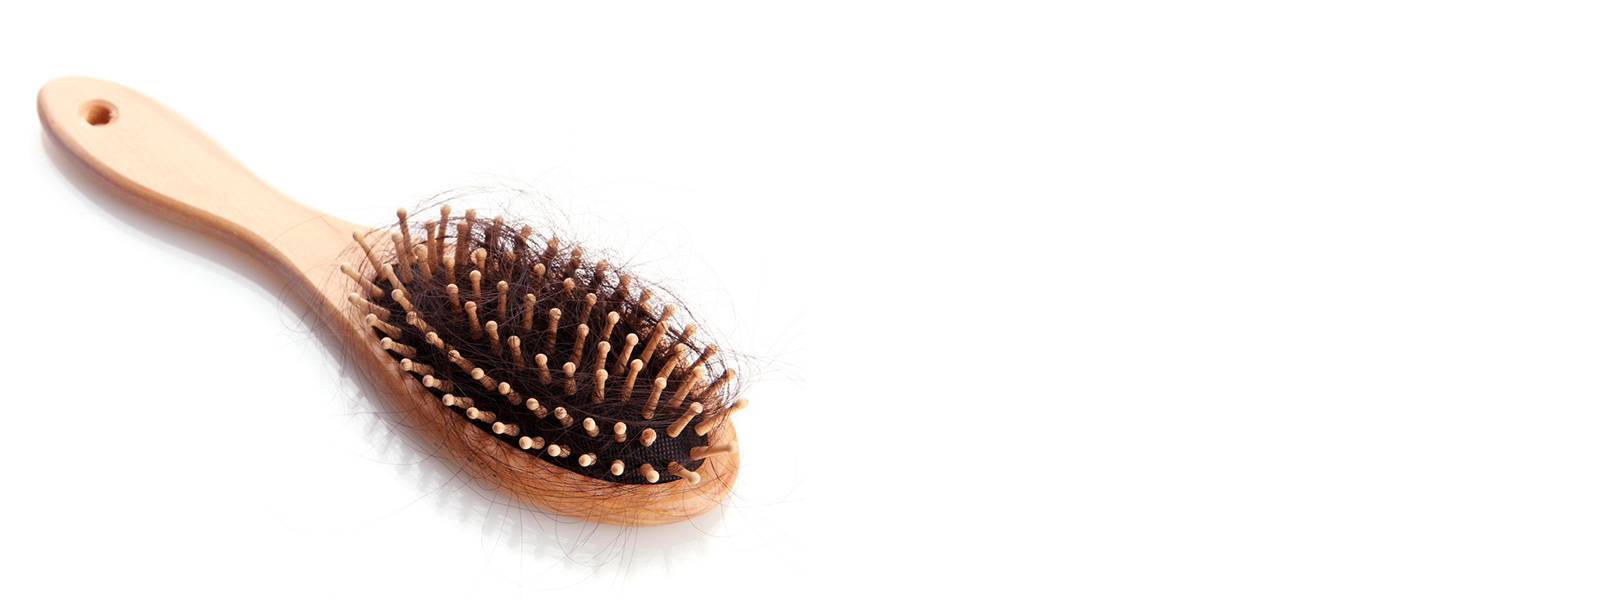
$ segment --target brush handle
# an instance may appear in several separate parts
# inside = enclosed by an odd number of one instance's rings
[[[167,219],[209,233],[257,257],[293,283],[314,287],[333,271],[334,260],[349,248],[351,232],[368,230],[296,202],[260,180],[182,116],[145,95],[115,83],[84,77],[65,77],[48,82],[38,93],[38,110],[42,124],[75,161],[112,186],[125,199]]]

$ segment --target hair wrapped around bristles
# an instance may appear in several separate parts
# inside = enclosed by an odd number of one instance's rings
[[[344,271],[361,283],[351,298],[379,345],[452,411],[510,446],[578,474],[612,482],[642,484],[701,479],[695,471],[707,456],[737,451],[737,443],[709,444],[708,435],[746,402],[737,398],[737,374],[716,345],[699,339],[697,326],[676,306],[655,301],[653,290],[575,246],[499,217],[484,220],[471,211],[452,217],[449,205],[441,207],[439,219],[414,226],[400,209],[399,228],[380,240],[355,236],[367,266]]]

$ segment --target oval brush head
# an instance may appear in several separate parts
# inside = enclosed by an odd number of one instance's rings
[[[650,290],[552,237],[536,238],[530,228],[468,214],[453,219],[444,208],[438,220],[415,227],[404,218],[395,231],[365,228],[299,204],[263,183],[175,112],[127,87],[90,78],[62,78],[46,84],[37,96],[41,123],[66,153],[123,199],[153,213],[213,235],[266,263],[300,294],[400,415],[426,438],[485,483],[540,509],[592,521],[628,525],[657,525],[680,521],[710,510],[728,494],[739,470],[736,435],[728,415],[746,404],[735,399],[735,371],[723,365],[714,345],[696,339],[694,325],[676,317],[670,305],[654,306]],[[358,256],[361,268],[340,262]]]
[[[745,405],[732,396],[736,371],[724,364],[716,345],[698,341],[694,322],[675,323],[675,305],[652,305],[652,291],[637,284],[629,275],[612,273],[608,261],[589,262],[581,248],[564,244],[554,236],[536,236],[532,226],[508,224],[502,217],[483,219],[471,210],[453,219],[447,204],[436,219],[413,228],[404,209],[399,210],[399,228],[375,245],[357,235],[355,240],[365,255],[365,273],[346,264],[340,268],[363,290],[348,296],[379,346],[445,406],[472,425],[535,458],[584,477],[617,484],[655,485],[684,480],[690,485],[702,484],[701,465],[715,456],[737,452],[738,442],[713,436],[728,415]]]

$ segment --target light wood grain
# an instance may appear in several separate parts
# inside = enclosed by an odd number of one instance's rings
[[[381,350],[362,323],[364,312],[351,309],[346,298],[357,286],[336,268],[352,249],[351,233],[372,234],[373,229],[333,217],[290,199],[258,179],[184,118],[156,101],[119,84],[88,78],[70,77],[51,81],[38,92],[38,109],[42,125],[76,162],[111,187],[118,197],[166,219],[203,231],[260,259],[300,293],[394,408],[413,428],[482,481],[534,507],[562,515],[604,523],[645,526],[674,523],[709,511],[727,496],[738,472],[738,453],[712,455],[700,466],[698,486],[683,480],[654,485],[619,485],[585,477],[546,463],[479,430],[447,408]],[[731,423],[711,433],[710,445],[728,444],[737,438]]]

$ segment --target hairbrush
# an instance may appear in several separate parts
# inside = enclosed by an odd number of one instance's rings
[[[730,491],[739,468],[738,442],[729,415],[747,405],[737,394],[736,372],[672,304],[652,303],[652,290],[568,242],[501,217],[485,218],[470,210],[453,216],[447,204],[427,220],[399,210],[397,228],[370,228],[339,219],[296,202],[262,182],[176,112],[129,88],[96,79],[73,77],[50,81],[38,93],[38,109],[43,127],[76,162],[112,188],[117,196],[151,213],[212,235],[265,263],[299,293],[398,414],[427,440],[481,481],[539,509],[601,523],[656,526],[688,519],[716,507]]]

